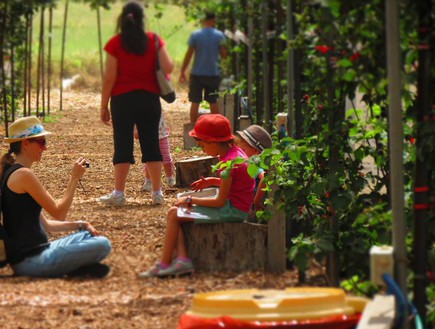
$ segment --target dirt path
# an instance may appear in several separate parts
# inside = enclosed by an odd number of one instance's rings
[[[33,167],[44,184],[55,197],[60,197],[65,189],[73,162],[81,155],[91,160],[91,168],[82,180],[83,188],[77,190],[69,218],[76,220],[83,219],[91,221],[102,233],[112,239],[113,251],[106,262],[112,269],[108,277],[103,280],[14,278],[10,276],[11,272],[8,268],[0,270],[0,308],[1,328],[33,328],[61,328],[65,329],[116,328],[175,328],[180,315],[189,308],[193,294],[197,292],[226,289],[269,288],[279,289],[296,285],[296,271],[290,271],[281,276],[261,273],[227,274],[215,274],[197,273],[193,277],[172,279],[138,279],[137,274],[153,265],[160,254],[165,225],[165,215],[179,189],[165,190],[166,205],[152,207],[149,194],[139,191],[142,184],[142,169],[140,164],[133,166],[127,184],[127,206],[120,208],[104,207],[95,201],[98,197],[111,191],[113,187],[112,146],[111,128],[105,126],[99,122],[98,112],[99,94],[70,92],[64,94],[64,111],[52,113],[58,119],[44,126],[55,134],[49,137],[49,149],[44,154],[42,162]],[[165,107],[165,116],[171,131],[170,140],[174,160],[192,156],[194,151],[183,151],[183,123],[188,121],[188,103],[182,95],[175,103]],[[138,160],[140,152],[137,147],[135,155]]]

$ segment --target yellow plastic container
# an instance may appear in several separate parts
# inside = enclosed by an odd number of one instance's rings
[[[349,316],[362,312],[368,300],[363,298],[351,297],[347,297],[343,290],[335,288],[317,288],[307,287],[305,288],[290,288],[283,290],[260,290],[256,289],[246,290],[237,290],[221,291],[206,293],[199,293],[194,296],[192,307],[186,314],[203,318],[216,318],[222,316],[230,316],[235,319],[250,321],[292,321],[311,320],[343,315]]]

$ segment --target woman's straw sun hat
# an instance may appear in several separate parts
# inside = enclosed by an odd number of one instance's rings
[[[9,127],[9,136],[3,139],[6,143],[11,143],[27,139],[34,138],[51,134],[51,132],[46,131],[39,120],[36,116],[28,116],[30,117],[25,117],[18,119],[12,123]]]

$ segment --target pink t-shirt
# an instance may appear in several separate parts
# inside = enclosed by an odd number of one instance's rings
[[[108,41],[104,48],[105,51],[117,59],[117,78],[111,94],[113,96],[136,90],[145,90],[154,93],[159,94],[160,90],[155,73],[156,69],[157,52],[155,43],[154,34],[151,32],[147,32],[148,40],[148,47],[143,55],[139,55],[125,51],[122,47],[122,43],[120,34],[114,36]],[[164,44],[164,41],[159,37],[159,43],[161,48]]]
[[[232,182],[228,198],[232,206],[244,212],[249,213],[253,204],[255,183],[255,179],[250,176],[247,171],[248,164],[245,162],[232,169],[231,174]],[[237,146],[233,146],[224,157],[220,157],[219,160],[224,162],[235,159],[239,157],[247,159],[247,157],[243,150]]]

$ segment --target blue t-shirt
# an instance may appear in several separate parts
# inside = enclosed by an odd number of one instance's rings
[[[195,48],[194,61],[191,73],[192,75],[207,76],[220,76],[219,62],[220,54],[220,47],[225,44],[225,35],[220,31],[211,27],[210,27],[197,30],[192,33],[188,41],[189,47]]]

